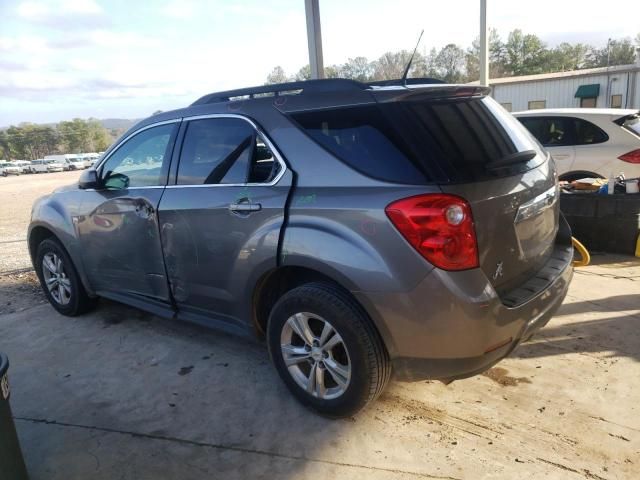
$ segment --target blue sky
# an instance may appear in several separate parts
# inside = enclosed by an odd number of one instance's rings
[[[248,0],[244,1],[192,0],[0,0],[0,126],[26,121],[49,122],[79,117],[143,118],[156,110],[166,110],[182,106],[211,91],[261,84],[274,66],[280,65],[290,74],[308,62],[304,8],[304,0]],[[372,60],[388,50],[412,49],[421,28],[425,30],[421,48],[439,47],[452,42],[467,47],[478,33],[479,0],[451,0],[447,2],[420,0],[320,0],[325,64],[341,63],[360,54]],[[611,0],[607,2],[544,0],[529,1],[489,0],[489,23],[504,37],[515,27],[537,35],[552,45],[565,41],[581,41],[602,46],[608,37],[635,36],[640,30],[640,4],[635,0]]]

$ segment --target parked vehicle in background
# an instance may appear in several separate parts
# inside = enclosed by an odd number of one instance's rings
[[[91,152],[93,153],[89,153],[81,154],[81,157],[84,162],[86,168],[90,168],[91,167],[96,163],[100,156],[98,153],[97,153]]]
[[[58,172],[63,171],[63,165],[59,162],[53,159],[39,159],[31,161],[30,169],[32,173],[39,173]]]
[[[628,177],[640,177],[640,116],[637,110],[589,108],[568,108],[566,109],[541,109],[512,113],[538,140],[552,155],[556,163],[560,179],[569,181],[587,177],[596,177],[608,178],[611,174],[618,175],[621,171]]]
[[[81,170],[87,168],[83,159],[79,158],[66,158],[62,164],[63,164],[63,168],[65,171],[76,170]]]
[[[20,175],[22,172],[22,168],[18,165],[13,162],[4,162],[0,164],[0,175],[4,176],[13,175]]]
[[[30,166],[31,162],[26,160],[13,160],[12,163],[17,166],[21,169],[21,173],[29,173],[30,171]]]
[[[46,160],[53,160],[60,163],[65,171],[72,170],[86,169],[84,159],[82,154],[55,154],[53,155],[48,155],[43,158]]]
[[[95,168],[84,171],[77,186],[61,189],[35,202],[28,234],[29,251],[45,295],[59,313],[76,316],[92,307],[97,297],[105,297],[173,318],[247,335],[264,336],[274,365],[287,387],[302,403],[330,416],[350,416],[381,394],[393,370],[399,379],[455,379],[475,375],[492,366],[548,322],[565,298],[572,274],[571,234],[560,212],[554,162],[519,122],[499,106],[484,87],[401,83],[385,86],[335,78],[266,86],[206,95],[188,108],[157,114],[137,124],[107,151]]]

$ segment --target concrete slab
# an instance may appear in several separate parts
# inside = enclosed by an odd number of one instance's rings
[[[544,331],[486,374],[445,386],[439,382],[393,383],[380,400],[352,419],[333,421],[324,419],[299,406],[276,376],[263,346],[194,326],[163,320],[111,302],[103,302],[94,313],[73,319],[60,316],[47,304],[0,316],[0,347],[11,359],[12,406],[31,479],[110,478],[460,478],[574,478],[607,479],[640,477],[640,287],[640,261],[614,258],[616,268],[606,262],[577,272],[566,303]]]

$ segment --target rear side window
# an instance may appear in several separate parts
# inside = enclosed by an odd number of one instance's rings
[[[190,121],[185,134],[178,168],[177,185],[263,183],[268,182],[278,173],[280,165],[252,126],[246,121],[239,118],[212,118]]]
[[[572,145],[571,130],[572,126],[569,119],[562,117],[522,117],[519,120],[543,146],[547,147]]]
[[[585,145],[596,144],[606,142],[609,138],[607,134],[599,127],[592,123],[579,118],[572,118],[575,135],[575,145]]]
[[[530,131],[543,146],[548,147],[582,145],[586,145],[602,143],[608,141],[608,136],[601,128],[590,122],[580,118],[560,116],[554,117],[536,117],[529,116],[519,118],[520,122]]]
[[[355,169],[376,178],[401,183],[424,183],[428,180],[424,173],[412,162],[402,149],[400,141],[380,108],[376,105],[364,106],[298,113],[292,116],[314,140]]]
[[[304,131],[331,153],[357,170],[371,177],[391,182],[411,184],[440,183],[461,183],[505,176],[505,172],[486,168],[489,163],[520,151],[533,149],[541,153],[535,141],[519,123],[491,98],[461,98],[440,100],[404,101],[294,113],[290,115]],[[530,162],[517,168],[529,169],[535,166]]]

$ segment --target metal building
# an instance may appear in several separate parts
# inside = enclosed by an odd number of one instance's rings
[[[492,87],[492,96],[509,111],[517,111],[544,108],[589,107],[630,108],[640,109],[640,54],[636,64],[588,69],[572,71],[514,77],[491,79],[488,84]]]

